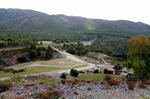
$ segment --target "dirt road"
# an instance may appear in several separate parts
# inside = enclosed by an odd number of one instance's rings
[[[73,60],[82,64],[86,64],[87,66],[86,67],[76,68],[78,70],[84,70],[92,68],[96,65],[94,64],[92,64],[81,60],[68,53],[64,51],[61,51],[53,47],[53,49],[57,50],[57,51],[66,56],[66,59]],[[56,75],[54,76],[59,75],[63,72],[69,73],[70,71],[70,69],[64,69],[66,70],[61,70],[48,72],[44,72],[35,74],[21,75],[23,76],[34,75],[39,75],[43,74],[53,76],[54,75]],[[0,80],[4,80],[9,79],[12,77],[8,77],[4,78],[0,78]],[[19,66],[20,66],[20,65],[19,64]]]
[[[75,57],[71,54],[68,53],[64,51],[61,51],[53,47],[52,48],[56,50],[60,53],[66,56],[66,59],[72,60],[82,64],[86,64],[88,66],[85,67],[75,68],[80,71],[81,70],[85,70],[93,68],[95,65],[96,64],[89,63],[85,61],[79,59]],[[70,69],[65,69],[63,70],[53,71],[49,72],[45,72],[33,74],[23,75],[21,76],[29,76],[27,75],[37,76],[42,74],[46,75],[55,76],[60,76],[60,74],[64,72],[69,73],[70,73]],[[9,77],[5,78],[0,78],[0,80],[12,79],[10,78],[12,77]],[[107,65],[100,65],[101,67],[105,67]],[[111,68],[107,67],[109,68],[107,69],[113,69]],[[20,65],[19,65],[17,66],[22,66]]]

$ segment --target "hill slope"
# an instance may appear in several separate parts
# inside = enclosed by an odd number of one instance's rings
[[[18,33],[24,36],[31,36],[39,39],[43,39],[52,40],[57,39],[73,41],[89,40],[94,38],[96,36],[100,37],[104,35],[109,36],[111,36],[129,38],[132,36],[141,35],[139,34],[148,35],[150,34],[150,26],[146,24],[140,22],[136,23],[128,21],[123,20],[115,21],[111,21],[96,19],[88,19],[80,17],[67,16],[63,15],[49,15],[39,12],[30,10],[10,9],[0,9],[0,33],[6,33],[6,34],[10,33],[15,34],[13,33]]]

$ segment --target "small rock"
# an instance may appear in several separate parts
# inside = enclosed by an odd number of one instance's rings
[[[74,94],[78,95],[79,93],[74,91]]]
[[[88,89],[88,90],[92,90],[89,86]]]

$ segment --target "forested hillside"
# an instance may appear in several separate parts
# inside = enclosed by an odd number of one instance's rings
[[[47,14],[31,10],[11,9],[0,9],[0,31],[1,37],[2,39],[2,35],[8,34],[12,34],[12,38],[15,37],[16,33],[23,36],[25,38],[30,36],[37,39],[44,40],[51,40],[55,42],[60,42],[77,41],[81,41],[95,39],[93,38],[98,37],[97,41],[93,43],[93,47],[112,50],[116,52],[118,52],[123,53],[120,51],[126,49],[127,44],[126,43],[127,39],[129,39],[134,36],[141,35],[141,34],[146,36],[150,35],[150,25],[145,24],[140,22],[134,23],[136,22],[126,21],[127,20],[112,21],[97,19],[89,19],[81,17],[68,16],[62,15],[47,15]]]
[[[23,36],[29,36],[34,37],[38,39],[43,39],[52,40],[59,39],[73,41],[88,40],[92,39],[96,36],[100,37],[104,35],[111,36],[129,38],[132,36],[141,35],[139,34],[149,35],[150,33],[150,26],[146,24],[140,22],[136,23],[128,21],[123,20],[117,21],[111,21],[96,19],[88,19],[80,17],[67,16],[63,15],[49,15],[39,12],[30,10],[10,9],[0,9],[0,33],[18,33],[22,35]]]

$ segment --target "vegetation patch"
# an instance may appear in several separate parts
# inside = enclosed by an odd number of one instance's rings
[[[73,69],[76,68],[86,67],[88,65],[80,65],[73,67]]]
[[[20,72],[13,74],[10,72],[6,73],[2,71],[0,71],[0,78],[9,77],[20,75],[32,74],[44,72],[48,72],[52,71],[61,70],[60,68],[54,67],[26,67],[26,71],[24,72]],[[24,67],[16,67],[19,69],[24,69]]]

